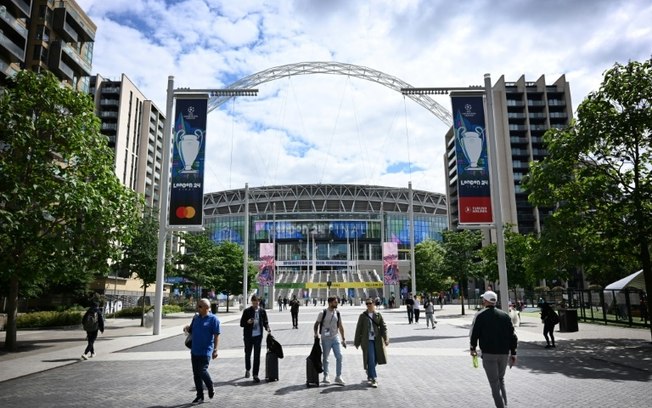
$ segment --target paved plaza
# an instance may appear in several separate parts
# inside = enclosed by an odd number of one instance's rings
[[[323,385],[317,388],[307,388],[305,382],[305,361],[313,342],[313,325],[322,306],[301,306],[299,316],[299,330],[292,330],[290,311],[269,310],[270,325],[274,335],[284,348],[285,358],[280,361],[280,381],[256,384],[244,377],[242,331],[239,325],[240,312],[218,313],[223,325],[218,359],[211,362],[209,370],[215,383],[215,398],[206,400],[203,406],[260,407],[298,407],[321,406],[354,407],[492,407],[493,401],[483,368],[474,369],[468,351],[468,334],[474,311],[461,315],[460,305],[448,305],[435,313],[439,322],[435,330],[427,328],[423,314],[419,324],[408,325],[404,308],[381,311],[387,321],[390,340],[387,365],[378,366],[378,389],[367,386],[361,351],[352,346],[356,321],[364,306],[340,306],[349,347],[344,351],[343,376],[347,386]],[[85,345],[82,330],[19,331],[20,353],[0,354],[0,407],[190,407],[195,395],[188,350],[183,345],[182,327],[190,321],[191,315],[178,314],[164,318],[160,336],[153,336],[150,329],[138,327],[139,320],[108,319],[106,332],[96,342],[96,357],[87,361],[79,360]],[[524,317],[519,329],[518,364],[506,373],[506,384],[510,407],[590,407],[651,406],[652,347],[649,329],[633,329],[580,323],[578,333],[556,333],[557,349],[545,349],[541,324],[536,317]],[[260,376],[264,378],[264,350]],[[330,364],[334,371],[334,355]]]

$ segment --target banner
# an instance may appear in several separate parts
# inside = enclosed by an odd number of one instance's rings
[[[458,224],[485,224],[492,223],[492,214],[486,129],[484,111],[483,94],[455,93],[451,94],[452,109],[454,118],[453,129],[454,133],[457,165],[458,203]]]
[[[383,242],[383,258],[384,284],[391,285],[395,285],[399,283],[398,251],[398,246],[396,242]]]
[[[182,227],[187,226],[202,226],[203,220],[203,188],[207,105],[208,95],[187,95],[176,99],[175,120],[172,138],[173,148],[172,152],[169,225]]]
[[[260,243],[260,254],[259,273],[257,279],[260,286],[274,286],[275,254],[274,243]]]

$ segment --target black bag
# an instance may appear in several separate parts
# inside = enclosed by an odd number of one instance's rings
[[[311,358],[312,357],[306,357],[306,386],[308,387],[315,386],[319,386],[319,373],[316,368]],[[321,362],[319,365],[321,366]]]
[[[265,370],[266,376],[265,374],[266,381],[270,382],[279,380],[279,371],[278,358],[276,354],[268,351],[266,354],[266,366]]]
[[[558,324],[560,322],[560,318],[558,314],[554,311],[551,311],[549,318],[551,323],[554,325]]]
[[[189,326],[189,329],[187,333],[186,337],[184,341],[185,346],[189,349],[193,348],[192,347],[192,325],[194,321],[194,316]]]
[[[281,344],[276,341],[274,337],[269,333],[268,333],[266,341],[267,345],[267,351],[275,354],[280,359],[284,358],[283,348],[282,348]]]
[[[319,338],[315,338],[312,350],[308,358],[309,358],[313,365],[316,372],[319,374],[323,372],[322,359],[322,351]]]

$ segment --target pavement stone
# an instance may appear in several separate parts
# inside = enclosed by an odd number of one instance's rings
[[[211,362],[209,370],[215,383],[215,398],[204,403],[208,406],[228,405],[234,407],[261,405],[265,407],[299,407],[321,405],[344,407],[374,406],[383,407],[417,406],[460,407],[483,407],[494,406],[484,369],[473,369],[468,350],[468,334],[474,311],[461,315],[459,305],[449,305],[435,313],[439,324],[435,330],[426,327],[424,318],[417,324],[408,325],[404,309],[381,310],[388,324],[389,337],[388,364],[378,367],[379,388],[373,389],[367,385],[362,363],[362,353],[351,345],[357,317],[365,307],[340,306],[349,347],[344,350],[343,376],[347,386],[330,385],[310,388],[305,385],[305,360],[313,344],[312,326],[323,307],[301,306],[299,317],[299,330],[292,330],[289,311],[269,310],[270,324],[276,339],[283,345],[285,358],[280,361],[280,381],[255,384],[244,376],[242,330],[239,326],[240,312],[218,313],[223,325],[218,359]],[[109,407],[190,407],[194,393],[189,353],[183,344],[182,327],[190,321],[191,315],[180,314],[163,318],[161,334],[153,337],[150,329],[140,328],[137,321],[109,319],[105,333],[96,344],[97,356],[87,361],[78,359],[85,346],[81,330],[48,330],[19,332],[19,340],[24,346],[22,353],[0,354],[0,407],[87,407],[94,404]],[[652,375],[652,348],[649,329],[635,329],[579,323],[579,331],[574,333],[556,333],[557,349],[545,349],[541,324],[536,317],[523,317],[519,335],[519,357],[517,365],[508,370],[505,378],[510,407],[591,407],[652,406],[649,382]],[[260,378],[264,378],[264,355],[262,357]]]

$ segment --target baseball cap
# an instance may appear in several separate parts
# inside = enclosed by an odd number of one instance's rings
[[[497,295],[495,292],[491,291],[487,291],[480,296],[486,301],[492,304],[496,304],[497,300]]]

